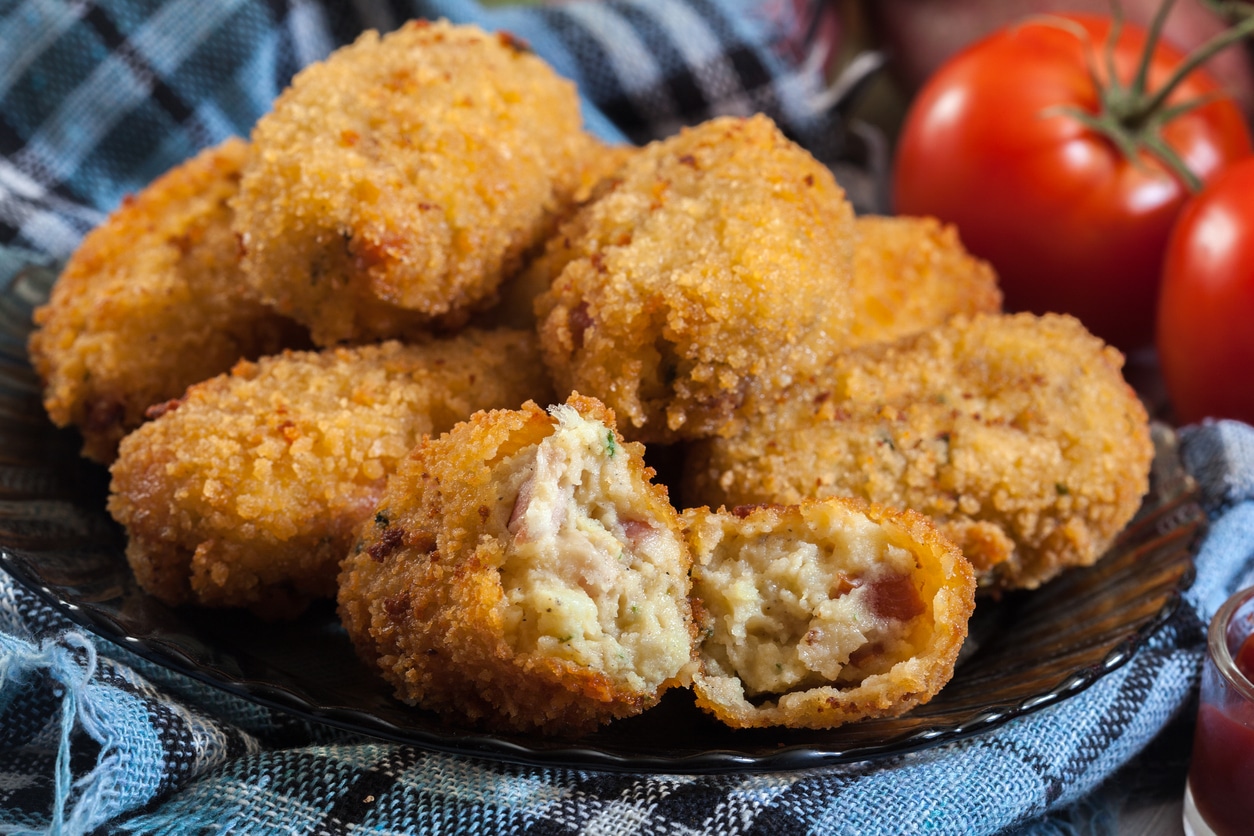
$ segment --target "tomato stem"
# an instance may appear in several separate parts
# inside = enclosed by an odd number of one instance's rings
[[[1248,16],[1254,13],[1254,8],[1247,2],[1242,2],[1239,0],[1233,0],[1230,2],[1224,2],[1221,0],[1204,0],[1205,4],[1221,17],[1237,17]]]
[[[1254,5],[1243,2],[1210,3],[1216,11],[1241,17],[1238,22],[1208,40],[1187,55],[1162,84],[1149,90],[1149,76],[1153,58],[1175,0],[1162,0],[1148,28],[1145,45],[1130,82],[1126,86],[1117,75],[1114,59],[1115,49],[1123,30],[1124,21],[1121,4],[1114,0],[1111,12],[1111,25],[1103,46],[1104,74],[1098,74],[1093,45],[1085,39],[1086,63],[1100,102],[1100,112],[1093,113],[1070,107],[1050,109],[1051,113],[1064,113],[1111,140],[1126,158],[1136,164],[1143,152],[1155,157],[1194,192],[1201,188],[1201,181],[1162,137],[1161,130],[1168,123],[1184,113],[1214,101],[1218,95],[1199,96],[1171,107],[1165,103],[1184,80],[1218,52],[1254,33]]]
[[[1197,192],[1202,186],[1202,182],[1188,167],[1167,141],[1156,131],[1144,137],[1142,141],[1144,146],[1170,168],[1179,174],[1191,192]]]
[[[1135,76],[1130,88],[1133,96],[1139,98],[1144,92],[1148,84],[1148,76],[1153,54],[1161,37],[1167,18],[1176,0],[1164,0],[1159,5],[1149,27],[1146,46],[1141,56]],[[1115,6],[1120,7],[1117,2]]]
[[[1117,101],[1125,99],[1126,95],[1118,76],[1115,60],[1116,46],[1123,30],[1124,22],[1122,11],[1122,6],[1115,1],[1112,5],[1112,22],[1103,47],[1103,52],[1106,63],[1107,92],[1113,100]]]
[[[1230,28],[1214,36],[1189,54],[1166,81],[1145,100],[1141,109],[1143,115],[1161,108],[1162,104],[1181,82],[1202,64],[1223,49],[1254,33],[1254,15],[1247,6],[1245,18]]]

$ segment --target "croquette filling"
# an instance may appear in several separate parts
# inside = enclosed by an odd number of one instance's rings
[[[508,543],[500,576],[507,603],[505,634],[516,651],[560,658],[603,672],[635,689],[651,691],[678,672],[690,657],[690,638],[683,608],[685,595],[683,546],[677,535],[653,517],[628,466],[628,457],[611,430],[598,421],[585,419],[572,407],[560,405],[551,409],[558,422],[552,434],[500,464],[506,485],[516,498],[503,536]]]
[[[850,519],[816,537],[813,530],[725,531],[708,564],[694,570],[694,590],[710,614],[712,633],[703,644],[703,652],[715,667],[740,679],[748,697],[774,695],[831,684],[850,687],[913,656],[918,620],[930,618],[930,611],[912,580],[916,567],[914,555],[894,544],[871,521]]]

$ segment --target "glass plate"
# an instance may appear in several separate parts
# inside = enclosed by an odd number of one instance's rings
[[[0,566],[75,623],[157,663],[256,702],[342,728],[433,749],[526,764],[656,772],[718,772],[784,770],[887,757],[976,734],[1072,697],[1124,663],[1179,605],[1180,592],[1192,579],[1192,556],[1206,524],[1191,481],[1180,467],[1171,429],[1155,423],[1156,458],[1149,495],[1137,517],[1097,567],[1072,571],[1037,591],[979,602],[954,678],[935,699],[902,717],[865,721],[826,731],[728,729],[695,708],[689,691],[670,691],[656,708],[576,740],[492,734],[457,727],[394,699],[388,686],[357,660],[329,602],[290,624],[266,624],[244,613],[169,608],[139,590],[124,560],[124,534],[105,512],[108,472],[78,456],[78,435],[53,428],[46,418],[25,349],[32,307],[45,298],[54,276],[48,269],[28,269],[0,292]]]

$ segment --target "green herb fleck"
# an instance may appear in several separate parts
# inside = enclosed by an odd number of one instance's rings
[[[615,456],[617,447],[615,438],[612,431],[607,431],[606,436],[606,447],[608,455],[611,459]]]
[[[1055,488],[1057,495],[1062,496],[1066,496],[1070,494],[1068,486],[1062,483],[1056,483]]]

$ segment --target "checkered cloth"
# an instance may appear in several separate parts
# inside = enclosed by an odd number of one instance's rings
[[[0,573],[0,832],[511,833],[716,834],[849,833],[1061,833],[1111,814],[1101,783],[1140,753],[1187,711],[1201,660],[1204,624],[1228,592],[1254,579],[1254,429],[1227,423],[1194,428],[1184,434],[1185,460],[1202,482],[1214,521],[1184,607],[1126,664],[1074,698],[983,735],[910,755],[846,766],[762,775],[635,775],[507,765],[356,737],[277,713],[188,679],[82,632]],[[826,105],[823,67],[838,35],[819,0],[612,0],[543,7],[484,9],[467,0],[357,0],[339,5],[308,0],[108,0],[0,0],[0,281],[28,261],[55,263],[125,195],[200,148],[248,129],[295,72],[367,27],[389,29],[410,16],[440,17],[512,31],[581,87],[589,125],[605,137],[643,141],[716,114],[764,111],[835,170],[849,189],[877,158],[875,143]]]
[[[232,134],[245,135],[301,66],[322,58],[365,28],[389,29],[410,17],[439,17],[509,31],[525,40],[560,73],[576,82],[585,97],[587,127],[608,140],[648,141],[719,114],[765,113],[824,162],[845,167],[856,197],[863,201],[850,156],[882,156],[863,132],[847,132],[837,109],[822,107],[827,88],[822,70],[833,54],[834,40],[820,0],[619,0],[485,10],[470,0],[356,0],[338,3],[309,0],[121,0],[74,2],[1,0],[0,5],[0,244],[63,259],[104,214],[171,166]]]

